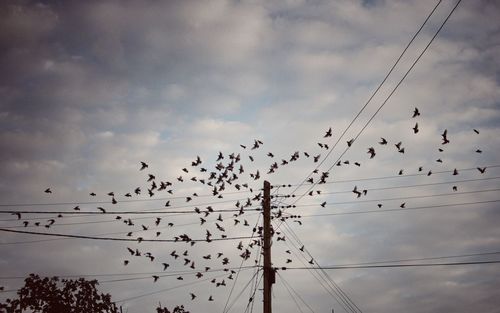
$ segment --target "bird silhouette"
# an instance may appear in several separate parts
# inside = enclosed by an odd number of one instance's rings
[[[140,169],[141,171],[145,169],[146,168],[148,168],[148,164],[144,163],[146,162],[141,161],[141,168]]]
[[[418,124],[417,122],[413,128],[412,128],[414,132],[414,134],[417,134],[419,131]]]
[[[324,138],[331,137],[332,135],[332,128],[330,127],[327,131],[325,135],[324,134]]]
[[[477,134],[479,134],[479,131],[477,129],[473,129],[473,131]]]
[[[482,174],[484,174],[486,170],[486,167],[480,168],[482,167],[477,167],[478,171]]]
[[[442,137],[442,142],[443,146],[444,144],[448,144],[450,142],[447,137],[447,129],[445,129],[441,135]]]
[[[159,278],[159,276],[155,275],[152,276],[154,280],[154,282],[157,282]]]
[[[381,137],[381,141],[378,143],[381,145],[387,145],[388,142],[385,138]]]
[[[44,192],[47,193],[52,193],[51,189],[49,188],[47,188],[47,190],[46,188]]]
[[[420,113],[418,108],[416,106],[415,109],[414,109],[412,118],[414,118],[421,115],[420,114]]]
[[[370,159],[371,159],[376,155],[375,150],[373,147],[372,147],[368,148],[368,149],[367,153],[370,154]]]

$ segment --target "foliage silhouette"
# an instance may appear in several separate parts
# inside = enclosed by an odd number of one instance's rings
[[[25,285],[17,293],[18,299],[6,299],[5,303],[0,303],[0,313],[19,313],[23,312],[46,313],[120,313],[114,302],[111,301],[111,295],[98,292],[96,288],[98,281],[94,280],[89,281],[82,278],[73,280],[69,279],[60,279],[57,277],[47,278],[41,278],[37,275],[31,274],[25,280]]]

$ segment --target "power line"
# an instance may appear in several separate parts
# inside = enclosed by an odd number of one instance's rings
[[[132,214],[130,215],[155,214],[153,215],[162,214],[200,214],[193,210],[185,211],[107,211],[103,212],[99,211],[27,211],[5,210],[0,210],[0,214],[14,214],[18,213],[23,214],[58,214],[79,215],[81,214],[98,215],[114,214],[112,215],[120,214],[125,215]],[[214,210],[209,212],[239,212],[241,209],[228,209],[224,210],[212,209]],[[248,209],[248,208],[244,211],[262,211],[259,209]]]
[[[417,31],[403,50],[384,78],[360,110],[342,133],[338,139],[327,154],[319,164],[314,168],[317,169],[323,164],[333,151],[343,137],[367,106],[378,92],[383,85],[391,74],[410,46],[416,38],[428,21],[442,1],[439,0],[432,10],[428,15]],[[310,177],[314,172],[313,170],[299,185],[299,186],[305,183],[308,177]],[[291,193],[294,193],[298,188],[297,188]]]
[[[21,207],[44,206],[50,206],[73,205],[79,205],[102,204],[110,204],[110,201],[83,201],[79,202],[64,202],[42,203],[20,203],[0,204],[0,207],[7,207],[14,206]],[[175,196],[171,197],[154,198],[138,199],[126,199],[118,201],[120,203],[151,202],[158,201],[165,201],[179,199],[185,199],[187,196]],[[224,195],[232,194],[247,193],[251,190],[245,190],[243,191],[237,191],[224,193]],[[207,197],[213,197],[213,194],[203,194],[197,196],[198,198]]]
[[[348,294],[344,292],[340,286],[323,270],[320,269],[320,273],[322,273],[327,284],[339,297],[341,301],[345,303],[349,307],[352,312],[358,312],[362,313],[362,311],[353,301]],[[288,224],[286,220],[281,224],[285,225],[285,226],[292,236],[292,240],[293,239],[300,245],[304,246],[304,252],[308,254],[311,259],[316,263],[318,267],[322,268],[321,267],[315,258],[311,254],[308,249],[307,250],[298,236]],[[303,251],[300,248],[299,251]]]
[[[493,260],[489,261],[480,261],[462,262],[440,263],[430,263],[408,264],[397,264],[375,265],[371,265],[349,266],[322,266],[321,269],[339,270],[342,269],[359,269],[382,268],[392,268],[415,267],[423,267],[446,266],[453,266],[472,265],[499,264],[500,260]],[[299,270],[310,269],[310,267],[285,267],[284,270]]]
[[[358,133],[352,140],[355,142],[375,117],[378,113],[385,105],[402,83],[427,50],[435,39],[451,16],[458,6],[462,0],[458,0],[456,4],[442,23],[434,35],[425,47],[406,72],[386,98]],[[327,172],[329,172],[348,150],[349,150],[350,146],[348,146],[335,162],[328,168]],[[316,182],[304,193],[295,200],[294,203],[298,202],[302,197],[316,185],[319,183]]]
[[[350,266],[373,265],[377,264],[392,263],[398,263],[416,261],[437,260],[441,259],[462,258],[471,257],[484,256],[488,256],[500,254],[500,251],[495,251],[493,252],[474,253],[466,254],[454,255],[442,256],[432,257],[412,258],[404,259],[390,260],[376,261],[356,263],[340,264],[336,266],[343,266],[341,267]]]
[[[313,270],[315,269],[310,269],[309,272],[318,282],[328,294],[330,294],[335,301],[347,312],[357,312],[354,308],[342,294],[336,288],[332,287],[331,282],[328,281],[329,277],[327,279],[324,275],[324,273]],[[294,249],[298,251],[303,251],[297,247],[294,242],[290,241],[283,241],[289,247],[292,245]],[[305,262],[299,257],[305,258],[301,253],[299,256],[292,250],[295,257],[298,257],[299,261],[305,266],[307,266]],[[292,239],[297,241],[298,244],[301,245],[300,240],[292,236]],[[278,225],[275,230],[276,232],[284,222],[283,222]]]
[[[378,213],[393,212],[400,211],[419,210],[432,208],[449,207],[456,206],[473,205],[491,203],[500,202],[500,198],[496,200],[480,201],[475,202],[461,203],[446,204],[427,206],[415,207],[401,208],[387,209],[377,210],[359,211],[339,212],[335,213],[313,214],[305,215],[301,215],[301,217],[315,217],[324,216],[347,215],[361,214]]]
[[[322,185],[342,183],[351,182],[370,181],[375,180],[383,180],[397,178],[403,178],[419,176],[428,176],[428,173],[413,173],[415,174],[392,175],[386,176],[370,177],[350,179],[337,180],[326,182]],[[449,173],[453,173],[455,170],[444,170],[442,171],[438,171],[432,172],[433,177],[435,175]],[[457,169],[458,172],[469,171],[477,171],[477,167],[472,168],[467,168]],[[286,185],[273,185],[275,186],[286,187],[301,186],[304,184],[296,184]],[[500,165],[492,165],[484,167],[489,168],[496,168],[500,167]],[[482,178],[477,180],[495,179],[499,177],[494,177],[492,178]]]
[[[303,313],[303,312],[300,306],[295,298],[297,297],[298,298],[302,301],[312,313],[314,313],[314,311],[304,300],[300,295],[285,279],[279,272],[276,272],[280,278],[280,279],[288,292],[290,296],[294,302],[301,313]]]
[[[127,298],[117,301],[114,302],[117,303],[126,302],[128,301],[135,300],[139,298],[145,297],[161,293],[173,290],[180,288],[189,286],[201,283],[202,282],[210,280],[214,278],[218,278],[221,277],[226,276],[226,272],[224,274],[198,280],[193,282],[182,284],[177,286],[164,289],[135,296]]]
[[[474,191],[460,192],[449,193],[437,194],[428,195],[412,196],[401,197],[387,198],[378,199],[364,200],[356,200],[352,201],[338,202],[326,203],[325,206],[327,205],[329,206],[342,204],[365,203],[371,202],[392,201],[396,200],[417,199],[428,198],[454,195],[473,194],[486,192],[499,191],[500,187],[495,189],[479,190]],[[315,206],[313,207],[321,206],[318,204],[304,204],[300,205],[296,205],[293,207],[308,207]]]
[[[65,234],[55,233],[44,233],[40,232],[24,231],[8,229],[0,228],[0,231],[16,233],[29,234],[35,235],[50,236],[70,238],[85,239],[97,240],[118,241],[129,241],[136,242],[140,241],[149,242],[173,242],[177,243],[196,242],[209,242],[205,239],[190,239],[189,241],[178,239],[180,240],[170,239],[141,239],[141,240],[129,238],[98,237],[94,236],[76,235]],[[241,236],[239,237],[213,238],[209,240],[213,241],[217,241],[238,240],[243,239],[254,238],[249,236]]]
[[[62,278],[72,278],[87,277],[91,278],[98,277],[111,277],[147,275],[146,277],[152,277],[149,275],[159,274],[166,274],[163,276],[166,276],[196,274],[199,271],[193,270],[186,270],[182,271],[169,271],[167,275],[164,271],[148,272],[122,273],[108,273],[90,274],[68,275],[44,275],[47,276],[56,276]],[[214,269],[210,269],[204,272],[218,272],[238,269],[241,267],[228,267],[226,268]],[[0,280],[12,280],[25,279],[28,274],[25,276],[10,276],[0,277]],[[242,266],[241,269],[260,268],[256,265],[250,265],[248,266]]]

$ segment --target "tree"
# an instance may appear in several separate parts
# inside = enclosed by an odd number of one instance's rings
[[[18,299],[7,299],[4,303],[0,303],[0,313],[19,313],[23,312],[46,313],[118,313],[119,311],[109,294],[98,293],[96,287],[99,281],[95,280],[90,281],[80,278],[75,280],[67,279],[60,279],[57,277],[47,278],[41,278],[37,275],[31,274],[25,280],[25,286],[20,289],[17,294]]]

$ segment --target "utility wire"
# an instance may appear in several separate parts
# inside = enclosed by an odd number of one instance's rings
[[[240,269],[239,270],[238,268],[236,276],[233,283],[230,291],[224,306],[223,313],[227,313],[229,310],[229,309],[226,311],[228,304],[234,290],[236,284],[238,280],[240,272]],[[250,244],[257,229],[258,224],[260,219],[260,214],[259,217],[256,222],[252,232],[252,237],[246,245],[247,249]],[[245,260],[243,257],[240,264],[240,268],[244,265],[243,264]]]
[[[84,214],[99,215],[114,214],[112,215],[120,214],[125,215],[129,214],[133,215],[152,214],[200,214],[193,210],[185,211],[108,211],[104,212],[90,211],[27,211],[5,210],[0,210],[0,214],[14,214],[18,213],[23,214],[60,214],[77,215]],[[241,209],[230,209],[222,210],[215,209],[210,212],[239,212]],[[261,211],[261,209],[248,209],[248,208],[244,211]]]
[[[354,302],[349,296],[348,294],[344,292],[340,286],[323,270],[322,270],[320,265],[317,261],[311,254],[302,242],[298,236],[288,224],[285,219],[284,223],[285,227],[292,236],[293,239],[300,245],[304,246],[304,252],[308,254],[311,259],[320,268],[320,272],[323,274],[327,281],[331,283],[331,287],[336,291],[337,291],[341,298],[346,302],[353,312],[358,312],[362,313],[362,311]]]
[[[462,0],[458,0],[456,4],[442,23],[434,35],[430,40],[426,46],[415,60],[410,67],[382,103],[353,139],[353,143],[357,140],[378,113],[385,105],[402,83],[424,54],[428,49],[434,40],[440,32],[444,26],[458,6]],[[335,165],[347,152],[350,147],[348,146],[333,164],[328,168],[327,172],[329,172]],[[318,184],[317,182],[310,186],[307,191],[300,196],[293,202],[296,203],[315,186]],[[303,184],[305,180],[301,183]]]
[[[345,312],[356,312],[355,310],[339,292],[328,283],[327,279],[323,276],[321,272],[315,271],[314,269],[310,269],[309,272],[318,282],[329,295],[343,308]],[[285,241],[285,244],[290,247],[291,244],[296,251],[302,251],[291,241]],[[292,252],[299,260],[304,266],[307,266],[305,262],[299,257],[305,258],[301,253],[299,256],[292,250]],[[279,227],[284,223],[281,223],[277,228],[276,226],[275,231],[279,229]]]
[[[0,207],[9,207],[14,206],[21,207],[44,206],[49,206],[72,205],[79,205],[102,204],[109,204],[112,202],[108,200],[109,201],[92,201],[70,202],[64,202],[42,203],[14,203],[0,204]],[[117,202],[121,203],[127,203],[146,202],[165,201],[179,199],[185,199],[187,196],[174,196],[170,197],[155,198],[137,199],[124,199]],[[240,191],[230,192],[224,193],[224,195],[233,194],[246,193],[251,191],[249,190]],[[203,194],[197,196],[198,198],[207,197],[213,197],[213,194]]]
[[[319,167],[323,164],[333,151],[343,137],[351,127],[375,96],[384,84],[413,42],[426,24],[435,11],[442,1],[439,0],[432,10],[428,15],[417,31],[403,50],[384,78],[360,110],[345,129],[332,147],[327,154],[322,160],[315,168],[316,171]],[[314,169],[299,185],[299,186],[305,183],[308,178],[314,173]],[[296,191],[298,187],[292,192],[293,193]]]
[[[419,176],[428,176],[428,173],[415,173],[413,174],[391,175],[387,176],[369,177],[350,179],[336,180],[325,182],[323,185],[342,183],[350,182],[371,181],[383,180],[397,178],[403,178]],[[432,173],[433,177],[435,175],[449,173],[453,173],[455,170],[445,170],[441,171],[436,171]],[[472,168],[467,168],[457,169],[458,172],[471,171],[477,171],[477,167]],[[275,186],[280,186],[284,188],[287,187],[299,186],[303,186],[303,184],[292,184],[290,185],[272,185]],[[489,165],[491,166],[484,166],[489,169],[492,168],[496,168],[500,167],[500,165]],[[484,179],[495,179],[496,177],[492,178],[481,178]],[[477,179],[480,180],[482,179]]]
[[[295,298],[295,297],[299,298],[304,305],[313,313],[314,313],[314,311],[304,300],[301,296],[285,279],[279,272],[276,272],[280,278],[280,279],[290,295],[292,299],[295,303],[299,310],[303,313],[303,312]],[[295,295],[292,295],[292,291],[293,293]]]
[[[164,289],[139,295],[137,296],[127,298],[116,301],[114,302],[117,303],[126,302],[138,299],[139,298],[145,297],[177,289],[193,285],[198,284],[205,281],[212,280],[210,279],[226,276],[226,273],[220,275],[207,278],[198,280],[193,282],[182,284],[177,286]]]
[[[363,200],[356,200],[352,201],[338,202],[326,203],[325,206],[339,205],[343,204],[364,203],[374,202],[391,201],[399,200],[414,199],[432,198],[436,197],[461,195],[468,194],[474,194],[488,192],[499,191],[500,188],[493,189],[481,190],[462,192],[447,193],[427,195],[411,196],[402,197],[386,198],[377,199]],[[293,207],[314,207],[321,206],[318,204],[304,204],[300,205],[296,205]]]
[[[44,275],[47,276],[56,276],[60,278],[76,278],[85,277],[89,278],[102,277],[111,277],[132,276],[151,277],[150,275],[161,274],[166,274],[162,276],[171,276],[184,275],[195,274],[199,271],[195,270],[185,270],[183,271],[169,271],[167,275],[165,271],[147,272],[123,273],[108,273],[90,274],[68,275]],[[206,273],[227,271],[228,270],[235,270],[241,268],[239,267],[227,267],[229,268],[210,269],[206,271]],[[14,280],[25,279],[29,274],[23,276],[8,276],[0,277],[0,280]],[[250,265],[241,267],[243,269],[259,268],[259,265]],[[149,276],[143,276],[147,274]]]
[[[468,254],[452,255],[445,256],[429,257],[415,258],[401,259],[393,260],[373,261],[369,262],[351,263],[335,265],[343,267],[350,266],[372,265],[390,263],[398,263],[418,261],[437,260],[441,259],[464,258],[468,257],[487,256],[497,255],[500,254],[500,251],[493,251],[495,252],[472,253]]]
[[[318,269],[328,269],[332,270],[349,269],[359,269],[382,268],[392,268],[415,267],[424,267],[447,266],[451,266],[474,265],[499,264],[500,260],[492,260],[490,261],[480,261],[462,262],[440,263],[429,263],[407,264],[396,264],[374,265],[347,266],[326,266],[318,267]],[[310,269],[310,267],[287,267],[286,270],[299,270]]]
[[[341,212],[335,213],[313,214],[305,215],[301,215],[301,217],[308,217],[325,216],[346,215],[363,214],[376,213],[395,212],[399,211],[420,210],[432,208],[449,207],[457,206],[472,205],[491,203],[500,202],[500,198],[496,200],[481,201],[462,203],[444,204],[438,205],[426,206],[401,208],[385,209],[378,210],[358,211]]]
[[[207,242],[207,239],[192,239],[188,241],[169,239],[144,239],[140,240],[129,238],[98,237],[94,236],[75,235],[55,233],[47,233],[27,231],[23,231],[8,229],[0,228],[0,231],[15,233],[29,234],[36,235],[49,236],[62,237],[82,239],[103,240],[112,241],[129,241],[136,242],[140,241],[147,242],[173,242],[177,243],[198,242]],[[237,240],[253,238],[249,236],[241,236],[239,237],[213,238],[212,237],[211,241],[220,241]]]

